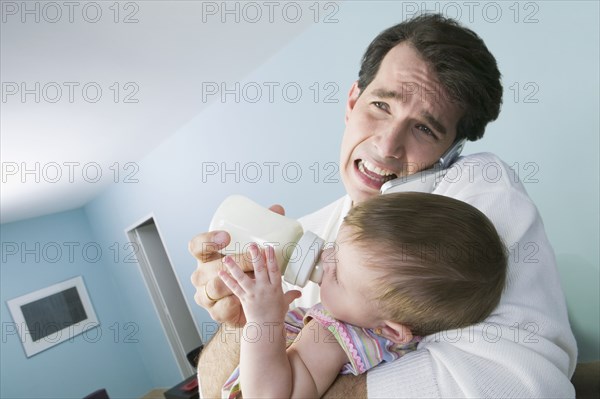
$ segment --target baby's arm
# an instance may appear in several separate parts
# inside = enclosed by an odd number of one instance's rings
[[[224,262],[230,273],[220,272],[220,276],[224,282],[240,300],[247,321],[243,329],[240,351],[240,379],[243,396],[248,398],[263,397],[289,397],[291,392],[291,368],[286,353],[286,341],[284,319],[290,303],[299,296],[299,291],[290,291],[284,295],[281,284],[281,277],[272,247],[265,249],[266,255],[253,243],[249,250],[253,265],[255,278],[251,278],[244,273],[230,256],[224,257]]]
[[[344,351],[331,332],[327,330],[324,326],[313,319],[303,328],[297,340],[287,350],[293,375],[293,385],[291,398],[322,397],[335,380],[344,364],[348,363],[348,358]]]
[[[266,248],[266,258],[256,245],[251,245],[250,250],[255,276],[254,280],[247,276],[229,256],[223,259],[231,275],[220,271],[220,276],[226,284],[241,301],[247,321],[243,331],[240,360],[240,374],[243,397],[317,397],[322,395],[333,382],[347,358],[342,348],[325,328],[312,320],[304,329],[296,341],[286,352],[286,342],[284,319],[290,303],[298,297],[299,291],[289,291],[284,294],[281,285],[281,276],[272,247]]]

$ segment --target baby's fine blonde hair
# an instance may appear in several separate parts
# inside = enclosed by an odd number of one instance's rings
[[[352,208],[343,223],[350,228],[351,240],[360,246],[369,259],[374,260],[365,265],[381,272],[381,277],[374,282],[370,288],[374,294],[373,298],[386,319],[401,323],[409,327],[414,335],[426,335],[444,330],[464,327],[484,320],[498,304],[505,284],[507,269],[507,251],[491,221],[481,212],[472,206],[461,201],[440,195],[409,192],[382,195],[358,204]]]

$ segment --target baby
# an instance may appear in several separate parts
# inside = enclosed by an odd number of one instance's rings
[[[223,391],[224,397],[236,397],[242,388],[244,397],[321,397],[340,373],[362,373],[384,361],[392,361],[416,347],[421,337],[444,330],[461,328],[484,320],[498,304],[505,283],[507,258],[505,247],[492,224],[483,213],[463,202],[444,196],[411,192],[382,195],[357,204],[349,212],[340,228],[335,245],[324,250],[321,257],[324,273],[320,288],[321,303],[309,309],[296,309],[288,312],[288,306],[301,294],[294,290],[283,293],[280,272],[272,247],[261,249],[256,245],[250,246],[255,279],[248,277],[229,255],[223,260],[229,272],[221,271],[219,276],[240,300],[247,320],[241,345],[240,365],[227,382]]]

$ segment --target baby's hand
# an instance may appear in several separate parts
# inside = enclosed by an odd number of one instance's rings
[[[219,276],[231,291],[239,298],[248,322],[282,322],[289,306],[292,301],[301,296],[299,291],[293,290],[283,293],[281,281],[281,274],[275,256],[273,247],[268,246],[264,251],[260,250],[256,244],[251,244],[249,250],[252,260],[255,279],[249,278],[229,255],[222,260],[230,272],[220,271]]]

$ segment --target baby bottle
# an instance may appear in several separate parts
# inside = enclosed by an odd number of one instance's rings
[[[300,223],[293,219],[277,214],[245,197],[240,195],[233,195],[226,198],[216,211],[210,224],[209,231],[222,230],[229,232],[231,239],[230,244],[219,252],[226,255],[246,253],[249,244],[254,242],[263,247],[267,245],[273,246],[277,261],[285,281],[297,286],[304,287],[309,279],[317,284],[321,282],[323,271],[318,261],[325,241],[310,231],[304,232]]]

